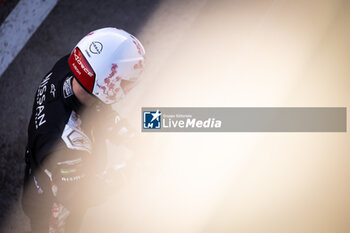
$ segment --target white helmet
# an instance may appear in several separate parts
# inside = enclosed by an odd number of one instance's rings
[[[141,43],[137,38],[121,29],[113,28],[103,28],[90,33],[83,38],[79,42],[73,50],[68,60],[69,65],[77,80],[86,91],[97,97],[103,102],[107,104],[111,104],[117,102],[124,96],[127,89],[134,85],[139,78],[143,70],[145,51]]]

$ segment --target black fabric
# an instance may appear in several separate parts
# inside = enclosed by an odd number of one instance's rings
[[[68,97],[64,96],[64,94],[63,95],[63,99],[66,105],[73,109],[75,112],[79,113],[83,110],[83,106],[79,101],[74,94],[73,94]],[[74,76],[73,75],[69,75],[65,78],[65,82],[69,83],[70,84],[70,88],[68,88],[72,90],[69,90],[73,92],[72,88],[73,84],[72,85]],[[64,92],[64,90],[62,91]]]
[[[95,171],[86,168],[88,161],[94,158],[92,154],[85,150],[75,150],[68,148],[62,138],[62,134],[73,112],[81,114],[84,110],[83,106],[75,96],[72,89],[72,81],[74,77],[68,65],[68,55],[59,60],[48,74],[43,78],[35,95],[31,119],[28,128],[28,143],[26,149],[25,159],[26,163],[24,187],[22,202],[23,209],[30,219],[33,232],[48,232],[52,205],[55,202],[63,203],[71,212],[71,217],[80,221],[87,208],[88,204],[79,206],[73,205],[84,193],[88,184],[87,180]],[[55,196],[53,193],[53,185],[59,188]],[[69,220],[69,225],[77,229],[76,225],[72,224],[72,220]],[[79,161],[72,164],[68,163],[61,163],[67,161]],[[51,172],[51,179],[45,171]]]

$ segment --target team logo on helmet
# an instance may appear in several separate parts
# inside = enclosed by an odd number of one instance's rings
[[[90,52],[94,54],[100,54],[102,52],[103,48],[103,47],[102,43],[101,43],[97,41],[93,41],[90,45],[89,48]]]

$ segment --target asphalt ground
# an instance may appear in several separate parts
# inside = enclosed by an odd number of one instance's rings
[[[20,0],[5,0],[0,2],[0,24],[4,21],[9,14],[19,1]]]

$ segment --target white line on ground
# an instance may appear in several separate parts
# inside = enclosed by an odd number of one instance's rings
[[[16,6],[9,15],[0,27],[0,78],[5,71],[30,38],[54,7],[58,0],[20,0]]]

